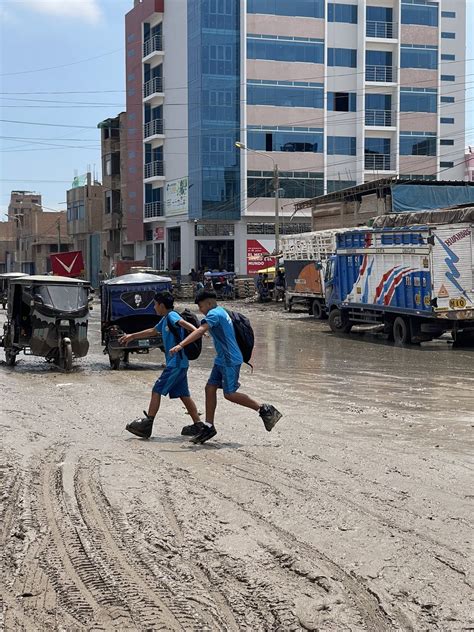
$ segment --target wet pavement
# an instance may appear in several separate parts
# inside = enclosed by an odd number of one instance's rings
[[[72,373],[64,373],[36,358],[21,356],[15,369],[0,365],[2,448],[2,579],[6,587],[2,621],[6,630],[371,630],[468,630],[473,624],[469,620],[472,477],[472,428],[474,424],[474,349],[453,349],[447,338],[416,347],[399,348],[371,331],[336,337],[325,324],[298,312],[287,314],[280,307],[239,304],[232,306],[249,315],[256,331],[254,370],[242,369],[242,389],[259,400],[274,403],[285,415],[271,434],[266,432],[256,414],[219,400],[216,439],[204,446],[194,447],[178,435],[188,421],[180,402],[164,400],[151,441],[136,440],[123,430],[126,422],[142,414],[164,357],[158,351],[149,356],[131,356],[130,367],[111,372],[101,347],[98,305],[91,314],[89,356],[76,362]],[[203,411],[203,389],[214,355],[207,339],[203,356],[190,367],[190,385],[199,409]]]

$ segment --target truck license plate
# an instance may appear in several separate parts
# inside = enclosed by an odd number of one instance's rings
[[[138,342],[138,346],[141,347],[148,347],[149,345],[149,341],[147,340],[139,340]]]

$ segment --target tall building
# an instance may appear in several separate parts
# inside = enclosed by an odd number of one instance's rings
[[[466,0],[347,0],[343,3],[322,0],[137,0],[126,18],[128,162],[127,232],[130,240],[136,242],[136,258],[146,257],[187,273],[192,267],[228,268],[245,275],[262,250],[273,251],[275,222],[275,189],[278,181],[280,231],[304,230],[310,219],[302,213],[292,218],[293,202],[387,176],[398,175],[419,179],[463,180],[466,17]],[[241,142],[249,149],[238,149],[234,143]]]
[[[101,270],[104,274],[108,271],[109,261],[107,255],[108,232],[103,231],[104,188],[101,183],[95,180],[90,172],[83,175],[75,177],[72,186],[67,192],[67,231],[73,245],[71,250],[81,251],[84,261],[85,278],[89,280],[94,287],[98,287]]]
[[[106,119],[98,124],[101,134],[103,201],[102,231],[104,232],[105,241],[104,256],[107,261],[104,272],[108,274],[113,267],[117,260],[126,258],[133,259],[134,255],[134,246],[126,241],[126,221],[125,206],[127,198],[126,191],[127,145],[127,132],[126,115],[123,111],[116,117]]]

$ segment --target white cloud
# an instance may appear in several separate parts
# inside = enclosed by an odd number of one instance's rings
[[[98,23],[102,16],[101,10],[99,6],[98,0],[24,0],[22,4],[27,6],[32,10],[53,16],[71,18],[85,21],[94,24]]]

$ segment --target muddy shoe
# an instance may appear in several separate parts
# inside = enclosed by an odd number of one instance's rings
[[[152,432],[153,424],[154,419],[150,417],[144,412],[145,418],[135,420],[126,425],[126,430],[135,435],[141,438],[147,439],[151,436]]]
[[[260,407],[259,414],[264,424],[267,431],[271,431],[278,421],[281,419],[282,415],[273,405],[264,404]]]
[[[204,428],[201,432],[192,439],[191,438],[191,442],[195,444],[203,444],[215,436],[216,436],[217,432],[214,426],[209,427],[204,424]]]
[[[195,436],[199,434],[204,430],[205,426],[203,422],[197,422],[183,427],[181,433],[181,435],[186,436]]]

